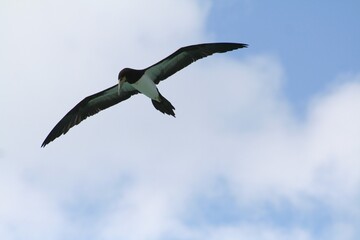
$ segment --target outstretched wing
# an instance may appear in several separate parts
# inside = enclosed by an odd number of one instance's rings
[[[247,47],[247,44],[239,43],[205,43],[207,44],[190,45],[192,46],[183,47],[179,49],[175,52],[164,59],[153,65],[145,69],[145,74],[151,77],[156,84],[165,79],[194,62],[200,59],[211,55],[215,53],[222,53],[233,50]]]
[[[114,85],[114,86],[92,95],[85,98],[80,102],[63,117],[50,132],[40,147],[45,147],[49,143],[55,139],[63,134],[66,134],[69,130],[71,128],[87,118],[101,111],[129,98],[133,95],[138,93],[138,91],[134,89],[127,91],[121,91],[120,96],[118,93],[118,85]]]

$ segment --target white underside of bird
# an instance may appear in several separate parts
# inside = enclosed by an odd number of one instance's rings
[[[160,101],[160,95],[155,83],[154,82],[147,74],[144,74],[138,81],[132,84],[131,84],[122,80],[119,81],[119,94],[121,94],[121,91],[130,91],[135,89],[137,90],[146,96],[156,101]]]

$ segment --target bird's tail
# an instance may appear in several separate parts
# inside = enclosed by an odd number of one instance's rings
[[[175,109],[173,105],[165,98],[160,94],[160,102],[156,101],[157,100],[152,100],[152,102],[155,108],[161,112],[165,114],[171,115],[171,116],[175,117],[175,113],[174,111]]]

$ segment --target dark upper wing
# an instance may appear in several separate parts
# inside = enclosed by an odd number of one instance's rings
[[[164,59],[153,65],[145,69],[146,73],[153,79],[156,84],[165,79],[199,59],[206,57],[215,53],[221,53],[241,48],[247,47],[247,44],[239,43],[209,43],[205,44],[192,45],[185,47],[180,48],[175,52]]]
[[[117,85],[109,88],[90,96],[86,97],[80,102],[63,117],[56,125],[48,135],[44,141],[41,146],[44,147],[49,143],[55,139],[63,134],[66,134],[69,130],[71,128],[87,118],[101,111],[129,98],[133,95],[139,93],[135,89],[127,91],[121,91],[120,96],[118,93]]]

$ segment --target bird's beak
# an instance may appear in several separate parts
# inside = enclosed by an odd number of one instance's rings
[[[118,95],[120,96],[121,91],[123,83],[124,83],[124,80],[120,79],[117,81],[119,81],[118,86]]]

